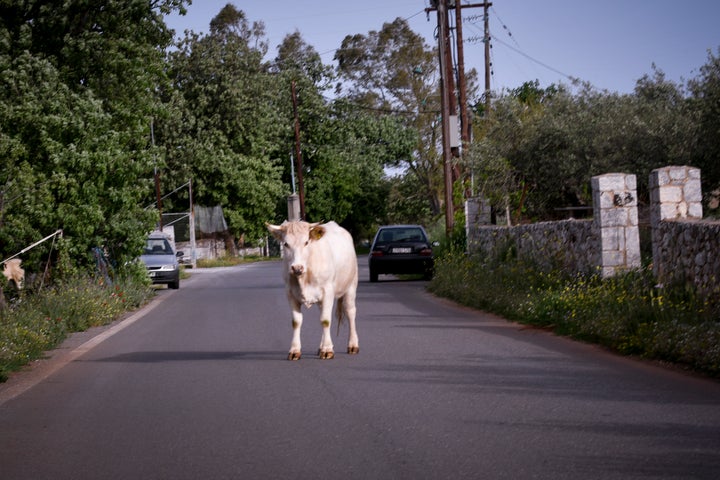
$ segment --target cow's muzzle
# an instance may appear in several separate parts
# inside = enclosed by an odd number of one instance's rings
[[[305,269],[306,268],[302,265],[292,265],[290,268],[291,273],[296,276],[300,276],[304,273]]]

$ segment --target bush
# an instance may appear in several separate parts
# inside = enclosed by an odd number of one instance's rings
[[[268,260],[270,258],[256,255],[238,256],[226,256],[228,255],[209,259],[197,259],[197,268],[209,268],[235,266],[241,264]]]
[[[720,376],[720,304],[711,297],[703,297],[683,285],[657,286],[650,271],[632,272],[606,279],[596,275],[569,277],[557,272],[547,273],[518,260],[492,261],[486,258],[472,257],[461,254],[447,254],[436,261],[435,276],[430,285],[430,291],[465,305],[499,314],[511,320],[550,329],[556,333],[603,345],[620,353],[673,362],[713,376]]]

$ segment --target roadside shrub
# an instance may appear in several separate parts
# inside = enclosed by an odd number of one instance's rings
[[[104,281],[85,276],[73,275],[57,284],[33,295],[24,296],[8,307],[0,310],[0,381],[5,381],[10,372],[41,356],[43,352],[56,346],[70,333],[109,323],[128,311],[132,310],[147,302],[153,293],[146,280],[137,281],[127,276],[118,277],[114,285],[106,285]]]
[[[700,296],[692,289],[681,285],[657,286],[649,270],[631,272],[606,279],[593,275],[566,276],[558,272],[547,273],[517,260],[493,261],[489,259],[458,254],[448,254],[437,260],[434,278],[430,285],[430,291],[465,305],[499,314],[511,320],[550,329],[556,333],[599,344],[624,354],[672,362],[715,376],[720,376],[720,303],[714,299],[720,296]]]
[[[197,267],[202,268],[206,268],[223,267],[239,265],[240,264],[263,260],[264,257],[256,256],[247,256],[243,257],[237,256],[222,256],[217,258],[199,259],[197,261]]]

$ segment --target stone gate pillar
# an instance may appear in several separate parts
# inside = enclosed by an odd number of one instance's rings
[[[623,270],[641,268],[641,262],[638,220],[636,176],[631,174],[611,173],[592,177],[594,224],[599,237],[600,245],[600,269],[603,277],[608,277]]]
[[[491,206],[487,199],[476,197],[466,199],[465,206],[465,219],[466,239],[468,251],[473,251],[477,242],[477,228],[482,225],[491,225]]]
[[[702,203],[701,172],[698,168],[686,166],[669,166],[662,168],[656,169],[651,172],[649,180],[650,196],[650,215],[652,234],[653,267],[655,278],[662,279],[666,272],[661,272],[661,262],[664,239],[659,228],[661,221],[677,219],[703,219]]]

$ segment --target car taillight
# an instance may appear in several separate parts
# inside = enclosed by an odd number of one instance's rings
[[[376,257],[383,256],[383,252],[378,250],[375,250],[371,252],[371,256]]]
[[[431,256],[432,254],[432,250],[429,248],[425,248],[421,250],[419,252],[421,256]]]

